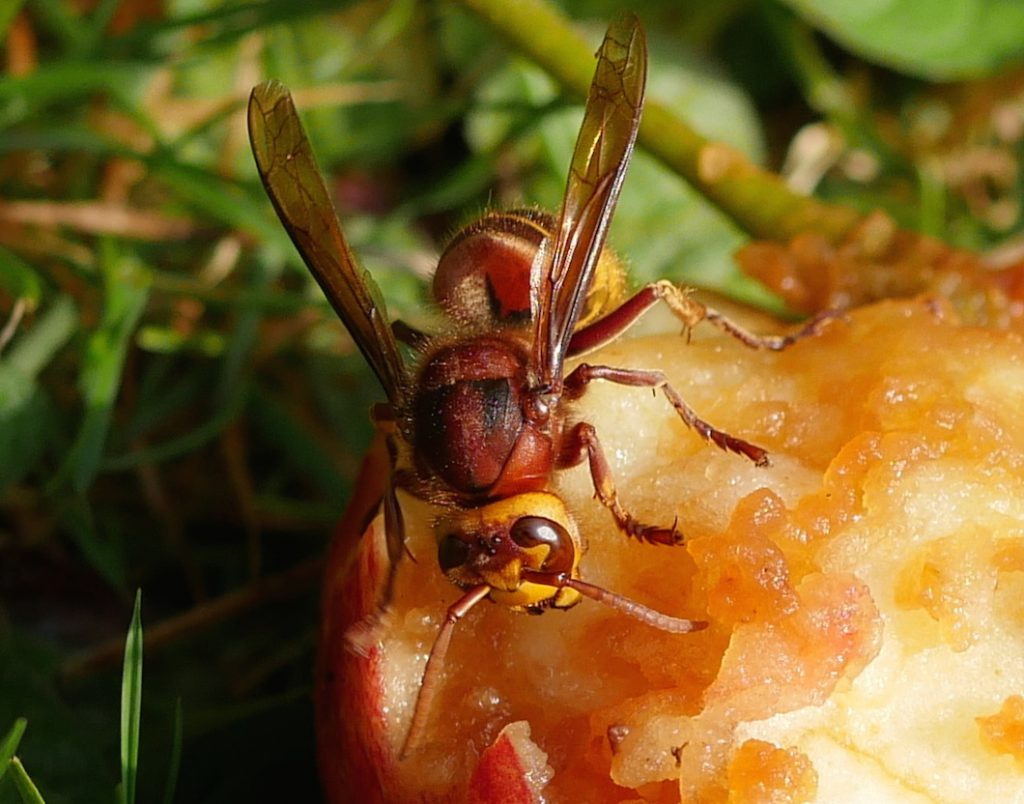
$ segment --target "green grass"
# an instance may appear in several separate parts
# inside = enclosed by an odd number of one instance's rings
[[[18,718],[0,743],[0,779],[2,779],[9,769],[11,762],[15,756],[16,752],[27,726],[27,721],[23,718]]]
[[[143,637],[141,619],[141,607],[142,595],[140,591],[136,593],[132,617],[125,645],[122,678],[121,709],[121,773],[120,804],[134,804],[136,797],[140,740],[140,719],[142,696],[143,658]]]

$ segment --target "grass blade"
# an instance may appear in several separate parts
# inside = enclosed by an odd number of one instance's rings
[[[340,474],[331,456],[316,435],[305,429],[288,408],[272,395],[258,388],[251,395],[248,411],[254,424],[260,431],[280,452],[283,458],[309,479],[323,494],[337,506],[343,505],[348,493],[348,486]]]
[[[121,800],[122,804],[134,804],[136,788],[140,731],[140,719],[142,687],[143,638],[141,620],[141,589],[136,594],[134,608],[125,646],[122,682],[121,715]]]
[[[101,533],[99,527],[104,524],[102,518],[97,518],[91,504],[85,494],[64,494],[61,506],[58,509],[60,526],[73,536],[87,563],[116,589],[127,591],[127,558],[125,545],[117,530],[112,528],[107,532]]]
[[[11,759],[9,764],[12,778],[24,804],[45,804],[43,797],[23,766],[19,758],[15,757]]]
[[[35,268],[12,252],[0,247],[0,284],[8,293],[16,298],[23,298],[29,303],[29,310],[34,310],[40,300],[41,292],[41,283]]]
[[[6,364],[19,371],[26,379],[33,379],[52,359],[61,348],[72,338],[78,325],[78,312],[72,298],[67,295],[61,295],[41,314],[33,326],[22,330],[18,335],[5,359]]]
[[[23,718],[18,718],[0,743],[0,780],[4,776],[16,752],[27,725],[27,720]]]
[[[170,460],[198,449],[203,445],[217,437],[239,414],[246,401],[246,393],[244,390],[231,399],[208,419],[185,435],[145,448],[136,449],[124,454],[113,456],[104,460],[101,466],[102,471],[108,472],[124,471],[146,463],[159,463]]]
[[[60,483],[70,474],[74,491],[82,493],[89,487],[100,465],[119,389],[128,346],[148,300],[149,292],[148,272],[131,257],[120,255],[111,245],[104,261],[104,306],[101,324],[89,337],[79,379],[79,384],[86,410],[73,446],[58,477]]]

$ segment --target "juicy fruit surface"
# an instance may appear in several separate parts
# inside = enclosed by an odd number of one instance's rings
[[[673,333],[621,341],[587,358],[588,363],[662,369],[703,419],[770,450],[771,466],[759,467],[707,445],[684,426],[662,396],[597,382],[572,413],[597,427],[624,506],[643,521],[666,526],[676,520],[687,542],[676,549],[629,543],[597,501],[585,466],[559,473],[557,482],[587,544],[580,571],[585,579],[672,615],[710,621],[706,631],[681,636],[662,633],[587,600],[571,610],[529,617],[484,602],[457,627],[424,744],[407,760],[396,760],[429,649],[449,605],[460,595],[438,571],[428,507],[404,498],[411,556],[398,572],[394,603],[365,659],[344,650],[342,634],[372,608],[373,584],[383,577],[379,522],[357,543],[352,522],[337,543],[327,578],[318,689],[319,749],[328,794],[349,801],[354,791],[388,800],[479,800],[496,773],[517,773],[530,782],[515,800],[698,802],[792,801],[963,802],[1024,799],[1024,704],[1024,416],[1024,343],[1017,335],[960,325],[945,306],[911,300],[864,307],[783,353],[760,353],[701,327],[690,342]]]

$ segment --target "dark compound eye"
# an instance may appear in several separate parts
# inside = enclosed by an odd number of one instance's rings
[[[547,518],[530,516],[518,519],[511,528],[510,535],[513,541],[521,547],[528,548],[544,545],[549,546],[549,552],[542,565],[541,570],[552,572],[572,572],[575,551],[574,544],[568,532],[556,522]]]
[[[469,557],[469,545],[454,535],[447,535],[440,542],[438,546],[438,561],[443,572],[448,572],[464,565]]]

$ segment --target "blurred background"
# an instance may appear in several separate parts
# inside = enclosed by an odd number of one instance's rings
[[[263,193],[250,156],[243,107],[253,84],[274,77],[291,86],[353,247],[382,286],[392,315],[427,329],[439,325],[423,288],[445,236],[489,206],[533,203],[557,209],[582,107],[461,3],[452,1],[6,0],[0,3],[0,536],[0,736],[20,717],[29,721],[17,753],[47,802],[110,802],[120,778],[122,651],[136,589],[141,589],[145,642],[138,799],[144,801],[318,800],[310,698],[321,559],[370,439],[368,407],[381,397],[374,380],[299,262]],[[639,15],[649,31],[652,67],[648,91],[706,136],[732,143],[755,162],[785,175],[790,188],[859,210],[884,209],[903,226],[993,255],[1020,255],[1021,144],[1024,133],[1024,5],[993,0],[895,0],[881,5],[822,0],[566,0],[558,6],[597,47],[608,19],[626,7]],[[633,283],[668,276],[780,312],[780,302],[739,272],[730,257],[748,235],[642,151],[632,163],[610,238],[627,259]],[[0,780],[0,802],[22,800],[9,774]]]

